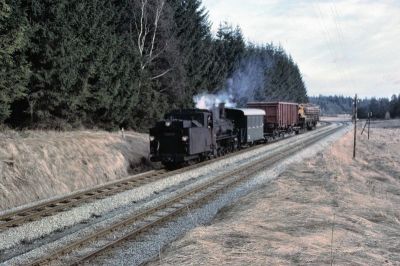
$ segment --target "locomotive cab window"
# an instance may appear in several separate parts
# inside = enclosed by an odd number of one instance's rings
[[[169,114],[165,116],[165,119],[172,120],[186,120],[195,121],[198,123],[194,123],[197,125],[204,126],[204,117],[203,113],[181,113],[183,114],[177,113],[172,113],[174,114]]]

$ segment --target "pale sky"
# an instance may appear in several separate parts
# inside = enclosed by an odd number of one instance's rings
[[[249,0],[245,1],[233,0],[202,0],[203,4],[209,12],[209,18],[213,24],[212,28],[214,33],[222,21],[226,21],[232,24],[240,26],[246,39],[257,44],[268,43],[281,44],[299,66],[302,73],[310,96],[321,94],[326,95],[339,94],[352,97],[356,92],[362,97],[369,97],[373,96],[386,97],[400,93],[400,0],[328,0]]]

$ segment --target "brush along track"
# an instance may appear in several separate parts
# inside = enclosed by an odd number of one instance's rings
[[[178,174],[201,167],[208,164],[259,148],[260,144],[252,147],[234,152],[222,157],[217,158],[182,168],[172,171],[167,171],[164,169],[143,173],[119,180],[100,186],[79,192],[74,193],[63,197],[48,201],[42,202],[36,205],[6,213],[0,216],[0,232],[33,221],[65,211],[83,204],[107,197],[135,188]],[[285,138],[280,138],[274,141],[267,142],[272,143],[293,136],[289,135]]]
[[[263,158],[248,164],[243,167],[217,177],[192,189],[181,192],[173,198],[145,210],[139,213],[134,214],[104,229],[95,232],[57,250],[51,252],[46,256],[35,261],[30,265],[42,265],[53,261],[58,264],[79,264],[91,259],[120,243],[132,238],[136,237],[147,230],[162,223],[187,210],[213,198],[213,197],[245,179],[268,167],[270,167],[282,160],[332,134],[344,127],[342,126],[325,131],[303,141],[301,145],[289,144],[281,151],[267,158]]]

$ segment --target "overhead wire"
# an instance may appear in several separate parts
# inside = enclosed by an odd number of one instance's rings
[[[338,19],[338,14],[336,6],[330,6],[331,12],[331,19],[335,26],[336,31],[336,35],[329,30],[329,25],[326,21],[325,17],[320,7],[323,4],[319,1],[319,3],[315,5],[314,2],[312,5],[317,18],[320,25],[322,34],[325,40],[327,48],[332,57],[332,60],[336,69],[337,73],[342,81],[343,84],[348,84],[347,86],[351,87],[355,87],[355,84],[351,77],[348,73],[346,67],[338,64],[346,58],[343,39],[344,40],[343,34],[340,27]],[[339,45],[335,45],[336,42]],[[336,10],[336,16],[335,13],[335,8]]]
[[[348,73],[348,68],[351,64],[351,63],[348,56],[347,56],[345,51],[346,51],[344,44],[344,36],[340,22],[338,18],[339,17],[339,13],[336,5],[334,1],[332,1],[331,6],[332,4],[331,9],[333,16],[332,16],[334,20],[336,26],[336,30],[338,38],[338,42],[341,49],[342,49],[343,59],[347,64],[345,65],[349,66],[347,68],[343,68],[344,74],[345,72],[346,77],[350,82],[354,89],[356,89],[356,83],[352,75]]]

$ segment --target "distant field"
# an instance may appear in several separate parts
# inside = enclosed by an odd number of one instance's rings
[[[393,119],[391,120],[372,120],[371,123],[371,127],[378,128],[400,128],[400,119]]]
[[[400,119],[380,120],[373,120],[375,119],[371,120],[371,124],[370,127],[379,128],[400,128]],[[321,121],[332,122],[347,122],[352,121],[352,117],[348,115],[340,115],[338,116],[321,117],[320,119]],[[358,127],[362,128],[365,124],[366,120],[362,119],[363,120],[358,120]]]
[[[111,181],[150,168],[147,163],[148,151],[148,135],[132,132],[126,132],[123,139],[120,132],[112,133],[101,131],[78,131],[66,132],[44,131],[19,131],[0,131],[0,210],[59,195]]]
[[[320,117],[321,122],[322,121],[333,122],[348,121],[352,121],[350,120],[352,119],[350,115],[340,115],[338,116],[324,116]]]

